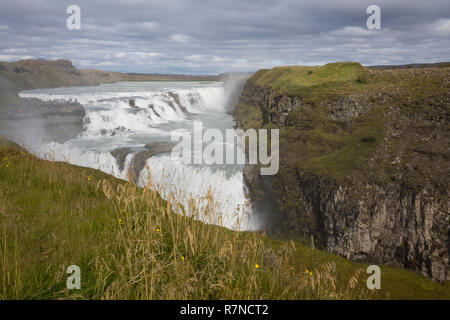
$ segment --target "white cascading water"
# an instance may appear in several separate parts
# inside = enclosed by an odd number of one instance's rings
[[[171,132],[178,130],[187,130],[191,133],[193,121],[202,121],[204,128],[216,128],[222,131],[233,128],[234,119],[225,112],[227,99],[222,82],[178,82],[123,82],[96,86],[30,90],[19,93],[22,98],[37,98],[43,100],[55,100],[76,101],[82,104],[86,112],[84,131],[75,138],[64,143],[27,141],[25,146],[37,156],[97,169],[126,180],[128,170],[134,155],[128,153],[122,171],[111,151],[121,148],[131,148],[135,153],[144,150],[146,144],[154,142],[170,141]],[[188,212],[204,222],[220,225],[237,230],[257,230],[261,225],[252,213],[244,192],[243,173],[243,165],[194,165],[182,163],[181,158],[174,158],[168,153],[160,153],[146,160],[150,173],[145,168],[140,173],[138,185],[146,185],[149,173],[153,184],[163,198],[167,199],[171,193],[175,196],[175,200],[187,207],[190,198],[195,199],[199,208],[194,212]],[[208,193],[214,199],[215,209],[206,213],[201,209],[206,207]],[[130,100],[134,100],[135,106],[130,106]]]

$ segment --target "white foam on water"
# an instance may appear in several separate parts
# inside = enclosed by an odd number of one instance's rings
[[[194,115],[216,115],[213,121],[229,118],[225,113],[226,98],[223,86],[202,86],[197,83],[193,85],[174,86],[170,84],[149,85],[128,83],[95,87],[82,87],[36,90],[21,92],[20,96],[26,98],[37,98],[43,100],[75,100],[84,106],[86,113],[84,131],[78,137],[63,144],[53,142],[47,143],[27,141],[26,148],[41,158],[58,161],[64,161],[76,165],[98,169],[122,179],[126,179],[129,166],[133,158],[133,154],[127,154],[124,170],[120,170],[117,161],[109,152],[120,147],[142,148],[147,139],[157,139],[163,136],[170,136],[170,132],[191,127]],[[150,173],[153,184],[164,199],[168,200],[171,194],[186,208],[187,214],[205,222],[224,226],[236,230],[255,230],[261,227],[252,212],[245,194],[242,168],[229,170],[222,168],[183,164],[180,158],[173,159],[169,154],[159,154],[147,160],[147,164],[150,171],[142,170],[138,183],[141,187],[146,185]],[[189,210],[189,199],[195,199],[199,207],[195,210]],[[214,200],[214,208],[208,206],[208,193]],[[131,107],[129,103],[131,99],[135,101],[135,107]],[[179,123],[178,127],[170,126],[174,123]],[[136,136],[143,140],[138,142]]]
[[[175,197],[184,207],[188,215],[194,215],[198,219],[211,224],[221,225],[234,230],[254,230],[259,229],[260,225],[252,214],[250,205],[245,196],[242,171],[233,174],[227,177],[224,171],[220,170],[213,170],[206,166],[201,167],[184,164],[181,158],[173,158],[169,155],[158,155],[147,160],[147,167],[142,170],[140,177],[140,185],[145,185],[148,180],[148,174],[150,173],[152,183],[156,186],[163,198],[168,199],[171,192]],[[194,204],[198,207],[193,210],[189,206],[190,199],[195,199],[200,200]],[[207,195],[211,195],[210,199]]]
[[[38,157],[42,159],[53,161],[61,161],[76,165],[100,170],[121,179],[127,179],[127,170],[125,169],[121,171],[115,158],[107,151],[101,151],[89,150],[76,146],[69,141],[63,144],[55,142],[36,144],[25,143],[25,146],[28,150]],[[125,168],[129,167],[134,155],[130,154],[126,156]]]

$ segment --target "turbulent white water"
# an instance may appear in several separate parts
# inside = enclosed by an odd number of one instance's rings
[[[20,93],[20,97],[37,98],[43,100],[75,100],[82,104],[86,111],[84,131],[76,138],[61,144],[55,142],[47,143],[29,142],[27,148],[41,158],[49,158],[59,161],[66,161],[73,164],[99,169],[120,178],[125,179],[134,154],[127,154],[124,169],[120,171],[118,161],[111,155],[111,151],[125,147],[131,148],[135,152],[145,150],[145,144],[160,141],[170,141],[170,133],[179,130],[193,131],[193,121],[202,121],[204,128],[217,128],[223,132],[234,125],[234,119],[225,112],[228,99],[221,82],[123,82],[89,87],[75,87],[31,90]],[[195,199],[200,209],[195,211],[196,217],[208,223],[213,223],[237,230],[254,230],[259,228],[260,224],[252,212],[245,196],[243,178],[243,165],[198,165],[184,164],[180,158],[173,158],[168,152],[151,157],[146,162],[150,171],[152,182],[163,198],[168,198],[170,193],[175,194],[175,199],[186,207],[190,198]],[[207,214],[202,210],[208,203],[206,196],[210,192],[216,204],[213,212],[209,209]],[[138,185],[146,185],[148,173],[144,167],[139,177]],[[132,108],[129,103],[130,98],[136,103]]]

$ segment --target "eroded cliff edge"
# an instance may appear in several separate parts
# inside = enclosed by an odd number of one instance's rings
[[[274,235],[285,237],[314,237],[318,246],[351,259],[397,266],[417,271],[439,281],[450,280],[449,265],[449,149],[450,69],[448,63],[427,68],[375,69],[363,68],[359,63],[335,63],[319,67],[279,67],[269,70],[260,70],[247,81],[235,111],[240,128],[280,128],[280,170],[276,176],[259,176],[259,169],[248,165],[244,173],[250,196],[257,210],[269,215],[268,231]]]

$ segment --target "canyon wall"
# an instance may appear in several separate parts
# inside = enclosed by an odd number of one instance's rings
[[[0,62],[0,134],[20,144],[25,140],[33,139],[62,142],[74,137],[83,130],[83,120],[85,113],[83,106],[75,102],[41,101],[34,99],[23,99],[18,96],[18,92],[29,89],[71,86],[78,86],[97,85],[97,82],[87,78],[67,60],[56,60],[52,61],[42,60],[23,60],[15,62]]]
[[[417,271],[438,281],[450,281],[449,262],[449,152],[450,70],[449,66],[423,68],[375,69],[364,68],[356,63],[338,63],[317,67],[279,67],[269,70],[260,70],[246,82],[235,113],[240,128],[280,128],[280,170],[276,176],[260,176],[257,166],[246,165],[244,176],[255,210],[268,217],[267,230],[274,237],[314,239],[317,246],[353,260],[397,266]]]

